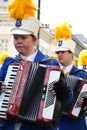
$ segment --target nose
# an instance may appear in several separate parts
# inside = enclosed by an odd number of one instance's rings
[[[18,44],[21,44],[22,43],[22,39],[20,38],[19,38],[16,40]]]

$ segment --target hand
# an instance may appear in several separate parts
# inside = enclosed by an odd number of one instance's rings
[[[79,98],[81,99],[78,99],[78,104],[81,108],[83,102],[83,98]]]
[[[6,90],[6,86],[3,81],[0,81],[0,93],[7,91]]]
[[[54,95],[56,95],[56,93],[54,89],[52,88],[55,86],[52,85],[49,89],[50,92]]]
[[[81,107],[81,110],[79,114],[79,119],[87,110],[87,95],[83,96],[85,97],[79,99],[78,101],[78,105]]]
[[[85,97],[87,100],[87,95],[86,95],[82,98],[78,99],[78,105],[81,107],[83,103]]]
[[[59,81],[55,83],[53,89],[54,91],[55,89],[55,93],[58,95],[60,95],[63,94],[61,95],[65,94],[66,94],[66,93],[68,89],[67,90],[67,86],[63,81]]]
[[[57,95],[57,98],[63,102],[63,100],[64,102],[68,94],[68,89],[66,83],[60,80],[61,81],[58,81],[55,83],[54,84],[49,90],[53,95]]]

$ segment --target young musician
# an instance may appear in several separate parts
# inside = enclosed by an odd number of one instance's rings
[[[32,62],[38,62],[43,60],[44,58],[45,60],[46,55],[41,52],[40,50],[35,48],[38,39],[37,36],[39,28],[39,21],[37,19],[33,18],[29,18],[27,19],[23,19],[21,22],[22,25],[19,27],[17,27],[17,20],[15,26],[16,27],[12,28],[11,32],[13,35],[14,45],[16,49],[18,52],[18,58],[21,59],[25,59],[26,56],[28,60]],[[17,64],[21,61],[19,61],[15,58],[14,58],[9,57],[5,59],[5,61],[2,66],[0,72],[0,81],[2,81],[6,80],[5,79],[5,78],[9,64],[13,63],[16,64]],[[38,125],[32,125],[26,122],[22,123],[18,123],[19,124],[21,125],[17,125],[17,123],[16,123],[15,127],[18,127],[14,129],[17,130],[15,129],[25,130],[31,129],[34,130],[39,129],[43,130],[41,129],[51,130],[51,128],[47,126],[47,127],[42,126]],[[0,130],[4,129],[5,130],[13,130],[14,126],[13,122],[6,121],[0,120]],[[4,92],[6,88],[6,85],[2,82],[2,87],[1,85],[2,89],[1,88],[0,92]],[[47,65],[51,65],[51,60],[48,61],[43,64]],[[58,65],[58,64],[57,60],[54,60],[53,63],[53,65]],[[33,30],[34,32],[31,31]]]
[[[66,22],[65,24],[64,22],[64,24],[55,28],[55,36],[58,43],[57,46],[56,53],[58,57],[59,63],[61,70],[62,68],[66,69],[66,72],[71,75],[82,78],[84,79],[84,75],[87,80],[87,72],[86,74],[84,70],[80,70],[75,66],[73,64],[73,58],[75,53],[76,43],[72,40],[71,36],[71,32],[68,27]],[[87,123],[86,119],[84,115],[79,119],[75,119],[68,117],[70,116],[62,115],[59,122],[58,126],[59,130],[78,130],[76,129],[81,130],[87,130]],[[56,128],[55,130],[57,130]]]
[[[26,59],[32,62],[39,62],[43,60],[44,59],[46,59],[46,55],[42,53],[39,49],[36,49],[36,45],[38,40],[38,32],[40,27],[40,23],[35,17],[31,17],[26,18],[26,16],[30,14],[30,17],[33,12],[35,12],[36,8],[35,9],[34,2],[32,5],[31,3],[34,1],[30,0],[29,3],[27,3],[28,1],[26,0],[25,0],[21,2],[20,0],[16,0],[9,6],[9,10],[11,11],[11,17],[13,16],[15,19],[14,26],[11,30],[11,34],[13,35],[13,42],[14,46],[18,52],[18,55],[14,58],[9,57],[5,59],[5,60],[0,70],[0,81],[2,81],[2,83],[0,91],[1,93],[6,91],[6,86],[4,82],[7,72],[7,71],[9,64],[13,63],[15,64],[19,64],[20,60],[24,60]],[[0,120],[0,130],[52,130],[54,129],[48,126],[44,126],[44,125],[30,123],[25,121],[26,122],[17,122],[1,119]],[[53,61],[53,64],[51,62],[51,60],[49,60],[43,64],[48,65],[55,65],[58,66],[58,61],[56,60]],[[25,3],[29,4],[31,4],[28,9],[26,5],[24,11],[27,11],[27,13],[30,13],[26,15],[26,13],[22,14],[23,6],[22,8],[21,8],[21,4],[24,6]],[[19,11],[21,14],[20,16],[18,13]],[[31,9],[33,10],[34,8],[34,11],[30,11]],[[63,86],[62,87],[66,85],[62,83]],[[13,9],[12,12],[10,9]],[[18,8],[17,10],[16,5]],[[21,9],[21,10],[20,11],[20,7]],[[22,16],[23,14],[23,18]],[[24,4],[23,3],[24,1]],[[16,7],[16,10],[15,9]]]

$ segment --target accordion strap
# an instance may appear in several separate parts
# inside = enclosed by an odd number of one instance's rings
[[[49,61],[50,61],[52,66],[54,63],[54,58],[53,60],[50,56],[46,55],[44,59],[38,62],[39,64],[43,64]],[[19,62],[23,60],[20,55],[16,55],[14,59]]]
[[[41,64],[45,63],[53,59],[49,58],[46,58],[48,59],[44,59],[39,62]]]
[[[14,59],[19,62],[23,60],[20,55],[16,55]]]
[[[43,64],[49,61],[50,61],[52,66],[54,63],[54,59],[47,55],[46,55],[44,59],[38,62],[41,64]]]

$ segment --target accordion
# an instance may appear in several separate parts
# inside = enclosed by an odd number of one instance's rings
[[[63,114],[67,115],[72,118],[78,119],[81,111],[81,107],[78,103],[78,101],[79,99],[85,97],[83,96],[87,95],[87,80],[77,77],[71,75],[67,75],[66,79],[67,85],[68,86],[72,87],[73,91],[73,100],[71,104],[65,105],[65,108],[63,110]]]
[[[5,111],[2,112],[1,108],[0,111],[0,118],[4,118],[13,120],[15,119],[23,121],[28,121],[32,123],[40,123],[45,125],[49,125],[53,127],[57,124],[58,120],[58,116],[59,117],[61,113],[62,105],[61,101],[56,98],[56,95],[52,95],[49,89],[55,82],[61,78],[61,71],[59,67],[57,66],[46,66],[42,64],[29,62],[30,61],[22,61],[18,64],[20,65],[9,65],[5,81],[5,84],[7,81],[7,86],[10,86],[11,83],[11,89],[9,93],[7,88],[6,94],[7,92],[8,94],[8,100],[5,107]],[[17,70],[15,74],[13,70],[11,73],[9,68],[12,68],[12,66],[16,67],[17,69]],[[13,78],[13,83],[10,78],[8,80],[9,75],[11,75],[16,78]],[[6,99],[4,95],[3,99],[4,100],[6,100]],[[4,101],[2,101],[2,104],[5,104]],[[12,73],[13,71],[13,75]]]

